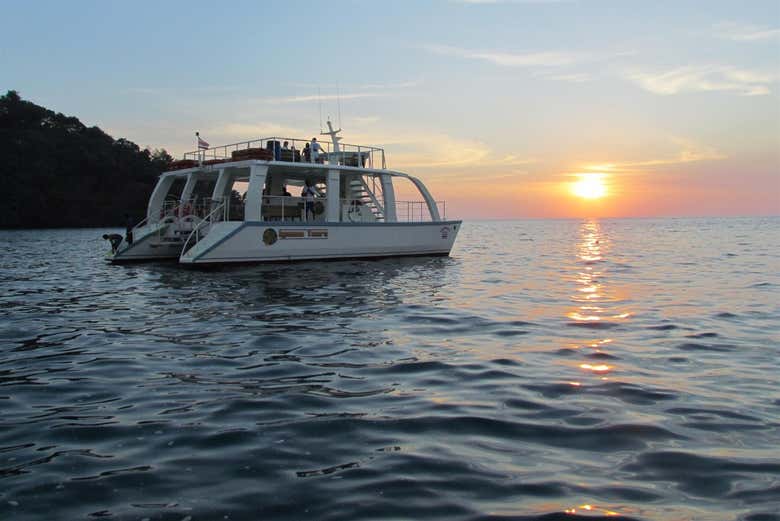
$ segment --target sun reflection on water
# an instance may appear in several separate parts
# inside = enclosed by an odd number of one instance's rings
[[[577,507],[572,507],[564,510],[565,514],[577,515],[578,510],[583,511],[587,514],[593,514],[597,513],[606,516],[618,516],[622,515],[618,512],[594,505],[588,504],[584,504]]]
[[[598,221],[588,221],[581,224],[579,239],[577,244],[576,257],[578,264],[574,280],[577,289],[571,296],[571,301],[576,305],[566,312],[566,317],[571,321],[571,325],[580,326],[592,332],[602,328],[611,328],[631,317],[631,311],[614,308],[623,300],[609,284],[607,275],[609,252],[612,245],[608,235]],[[610,379],[606,376],[617,370],[607,350],[615,340],[611,337],[591,338],[586,341],[570,346],[590,358],[594,356],[610,359],[610,363],[586,361],[577,364],[577,368],[585,374],[602,381]],[[576,379],[566,383],[573,386],[579,387],[587,383]]]
[[[577,246],[577,260],[584,265],[579,267],[575,279],[577,285],[576,292],[570,299],[580,305],[570,311],[565,315],[575,323],[614,322],[629,318],[632,313],[621,310],[615,311],[600,305],[621,300],[606,284],[605,264],[611,245],[609,237],[602,229],[601,224],[597,221],[587,221],[582,224],[580,230],[580,241]]]

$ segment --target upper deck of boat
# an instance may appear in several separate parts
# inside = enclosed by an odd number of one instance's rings
[[[166,174],[183,174],[195,171],[216,171],[223,168],[238,167],[245,167],[256,161],[262,161],[277,168],[290,169],[302,174],[322,172],[323,169],[336,169],[348,171],[360,171],[393,175],[405,175],[405,174],[388,170],[384,149],[374,146],[339,143],[337,148],[330,140],[317,141],[323,151],[316,154],[310,152],[311,140],[274,136],[207,148],[185,153],[183,159],[172,163],[171,168]]]

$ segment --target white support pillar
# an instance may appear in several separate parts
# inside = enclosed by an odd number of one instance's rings
[[[385,222],[397,222],[397,218],[394,188],[392,182],[392,176],[383,173],[380,177],[383,195],[384,208]]]
[[[179,217],[183,217],[184,213],[184,208],[192,196],[193,191],[195,186],[197,182],[200,177],[199,172],[192,172],[187,176],[187,180],[184,188],[181,194],[179,202],[179,208],[177,214]]]
[[[327,183],[327,194],[326,217],[326,222],[336,222],[340,221],[340,210],[341,206],[340,195],[340,171],[332,169],[328,170]]]
[[[409,176],[409,178],[415,185],[418,189],[425,200],[427,204],[431,217],[433,221],[441,221],[441,219],[435,202],[431,195],[423,183],[416,178]]]
[[[263,165],[255,164],[250,167],[250,176],[248,189],[246,194],[245,211],[245,221],[259,221],[261,217],[262,192],[268,169],[268,165]]]
[[[230,169],[220,169],[216,184],[212,193],[212,199],[211,210],[213,211],[216,206],[223,201],[229,200],[229,195],[227,191],[232,184],[232,173]]]
[[[160,178],[154,189],[149,201],[147,211],[147,218],[149,223],[159,222],[161,217],[161,210],[167,194],[176,178],[174,175],[168,175]]]

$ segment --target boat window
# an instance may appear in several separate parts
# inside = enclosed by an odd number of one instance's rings
[[[165,201],[179,201],[186,183],[186,178],[180,177],[176,177],[170,187],[165,197]]]

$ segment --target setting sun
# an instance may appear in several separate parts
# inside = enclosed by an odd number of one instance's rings
[[[607,193],[607,188],[605,182],[605,174],[601,173],[584,173],[582,174],[577,174],[578,181],[572,183],[570,189],[573,194],[579,197],[587,199],[596,199],[604,197]]]

